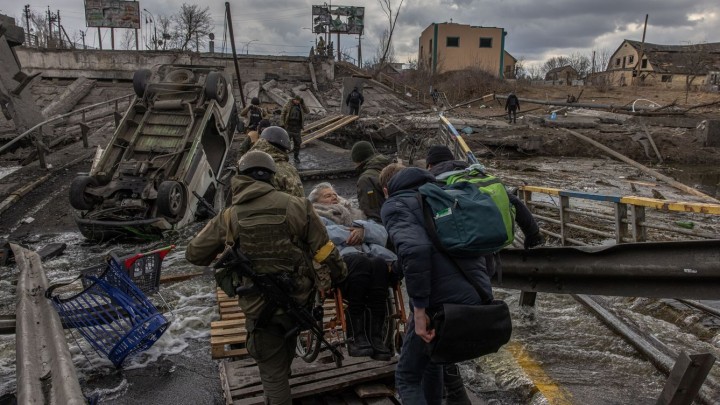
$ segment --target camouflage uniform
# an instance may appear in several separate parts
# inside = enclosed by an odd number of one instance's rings
[[[357,166],[357,170],[360,174],[357,184],[357,193],[359,206],[368,219],[372,219],[379,223],[382,223],[380,216],[380,209],[385,200],[384,193],[378,182],[378,177],[381,170],[390,163],[390,160],[382,154],[377,153]]]
[[[273,178],[272,183],[276,190],[284,192],[301,198],[305,197],[303,186],[298,173],[295,167],[288,162],[288,154],[280,149],[271,144],[265,139],[260,138],[251,149],[261,151],[269,154],[275,162],[277,170]]]
[[[295,158],[299,159],[299,153],[302,141],[301,137],[301,133],[304,126],[304,122],[305,114],[309,114],[310,110],[301,99],[300,104],[301,117],[299,122],[290,122],[289,117],[291,108],[292,108],[294,99],[292,99],[287,102],[283,108],[281,118],[281,122],[285,129],[288,133],[293,144],[293,153]]]
[[[242,157],[246,153],[247,153],[258,140],[259,139],[259,135],[257,131],[249,131],[246,137],[241,144],[238,150],[238,158]]]
[[[254,270],[259,273],[291,273],[299,289],[291,296],[299,303],[306,304],[314,289],[315,273],[312,262],[331,264],[331,277],[336,281],[344,280],[348,272],[337,250],[328,237],[326,230],[309,201],[277,191],[269,184],[242,175],[233,177],[231,182],[233,194],[232,205],[210,221],[188,246],[186,252],[187,260],[198,265],[208,265],[223,250],[227,241],[234,241],[242,252],[251,260]],[[260,323],[258,318],[265,303],[261,294],[239,297],[239,304],[246,316],[246,328],[248,332],[247,350],[257,363],[266,398],[270,404],[291,404],[289,381],[290,366],[295,353],[297,334],[286,335],[295,327],[293,320],[279,309],[271,318]],[[243,284],[248,283],[248,279],[242,279]]]

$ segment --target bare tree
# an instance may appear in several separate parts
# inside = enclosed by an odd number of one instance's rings
[[[541,72],[543,76],[551,70],[557,68],[565,66],[570,65],[570,59],[564,56],[553,56],[544,63],[541,68]]]
[[[120,49],[126,50],[135,49],[135,39],[134,30],[130,29],[124,29],[120,42]]]
[[[579,53],[574,53],[569,56],[569,65],[573,67],[577,72],[579,77],[582,78],[586,77],[589,72],[591,65],[590,59],[586,56]]]
[[[162,50],[166,50],[168,47],[172,49],[177,41],[177,35],[173,36],[172,25],[172,19],[169,17],[160,15],[162,16],[158,16],[157,22],[158,36],[159,36],[158,41],[160,41],[158,44],[162,46]]]
[[[593,49],[590,55],[591,67],[591,73],[601,72],[607,70],[610,60],[612,56],[612,52],[607,48],[601,48],[599,49]]]
[[[381,41],[381,48],[382,50],[378,68],[379,71],[387,62],[388,57],[391,53],[392,48],[392,38],[398,17],[404,0],[399,0],[397,7],[393,7],[394,0],[377,0],[382,10],[386,14],[388,25],[383,35],[383,39]]]
[[[49,30],[47,15],[46,13],[42,12],[31,11],[29,21],[29,30],[31,34],[31,38],[29,39],[33,45],[40,47],[47,47],[48,34]],[[27,33],[28,28],[24,17],[19,20],[22,21],[22,26]]]
[[[179,38],[179,47],[181,51],[190,50],[199,51],[200,46],[205,44],[213,22],[208,5],[203,10],[197,5],[189,5],[184,3],[179,13],[173,16],[174,26],[174,30]]]
[[[521,58],[517,59],[514,68],[514,73],[513,71],[514,77],[512,78],[519,79],[520,79],[524,77],[526,73],[526,65],[525,58],[523,57],[519,57]]]
[[[687,104],[690,89],[696,79],[700,76],[707,75],[712,68],[714,62],[705,44],[688,45],[688,51],[684,52],[683,59],[685,66],[676,66],[685,70],[685,103]]]

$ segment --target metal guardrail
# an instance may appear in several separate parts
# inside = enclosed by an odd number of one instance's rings
[[[669,232],[701,239],[717,239],[719,234],[694,229],[694,223],[683,219],[678,219],[674,226],[656,221],[650,221],[647,208],[665,212],[692,213],[712,215],[720,215],[720,204],[689,202],[678,202],[633,196],[608,195],[533,186],[521,186],[519,189],[520,197],[529,207],[534,208],[536,218],[559,228],[559,232],[553,232],[546,229],[540,229],[543,233],[559,239],[563,246],[570,244],[584,246],[590,245],[572,236],[579,232],[608,240],[613,240],[617,243],[648,241],[648,230]],[[582,209],[571,205],[571,199],[583,200],[597,209]],[[533,193],[540,193],[550,196],[553,203],[532,200]],[[594,223],[605,224],[599,227],[591,227],[578,224],[580,218],[588,218]]]
[[[379,73],[378,78],[380,82],[386,85],[396,92],[401,92],[404,94],[410,93],[413,97],[423,102],[427,102],[427,95],[419,90],[411,86],[399,82],[388,75],[384,73]]]
[[[16,137],[4,145],[0,147],[0,154],[11,146],[36,131],[41,134],[43,126],[54,123],[74,115],[81,114],[82,116],[82,124],[86,123],[86,113],[98,107],[113,103],[115,103],[115,112],[117,113],[119,109],[119,101],[127,98],[129,99],[136,96],[134,94],[130,94],[94,104],[66,113],[55,116],[37,124]],[[42,142],[40,136],[37,136],[35,142],[38,149],[38,155],[40,158],[40,163],[41,167],[46,168],[44,162],[44,154],[47,150],[47,148]],[[81,131],[84,146],[87,147],[87,131]]]
[[[80,405],[86,403],[78,379],[59,316],[44,295],[48,285],[48,281],[43,270],[39,254],[11,243],[11,245],[19,271],[17,290],[16,329],[17,403],[22,404],[57,404]]]

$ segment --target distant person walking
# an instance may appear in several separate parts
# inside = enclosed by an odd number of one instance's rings
[[[516,123],[516,112],[520,110],[520,103],[518,97],[512,91],[508,96],[506,102],[505,108],[508,112],[508,117],[509,123]]]
[[[304,115],[310,112],[309,108],[305,104],[303,98],[299,96],[295,96],[294,98],[287,102],[283,108],[281,119],[282,125],[288,133],[293,143],[293,151],[294,159],[296,163],[300,162],[299,156],[301,144],[302,143],[301,134],[304,124]]]
[[[253,97],[250,104],[248,105],[241,111],[240,116],[246,118],[245,125],[247,131],[256,131],[259,123],[264,119],[269,119],[269,113],[264,108],[260,107],[260,101],[258,97]]]
[[[346,105],[349,106],[351,115],[359,115],[360,106],[364,103],[364,99],[363,95],[359,92],[358,87],[354,87],[352,91],[348,95],[346,99]]]

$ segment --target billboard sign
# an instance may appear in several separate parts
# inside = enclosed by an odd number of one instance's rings
[[[91,27],[122,28],[131,28],[140,29],[140,9],[139,2],[135,1],[107,0],[85,0],[86,26]]]
[[[321,33],[362,34],[364,26],[364,7],[344,6],[312,5],[313,33]]]

